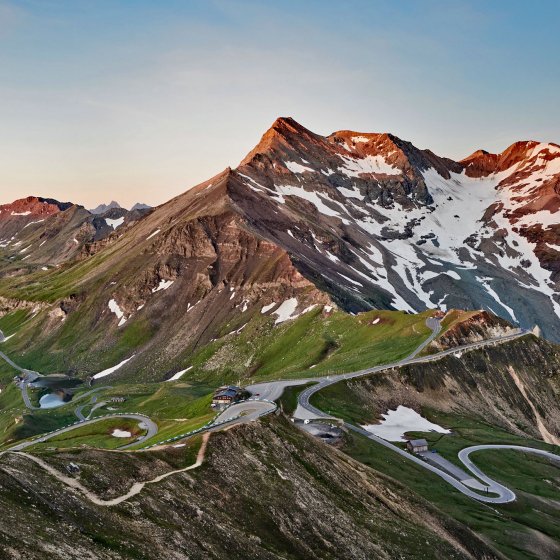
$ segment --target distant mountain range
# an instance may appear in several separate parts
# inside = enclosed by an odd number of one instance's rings
[[[103,214],[112,209],[123,209],[117,201],[112,201],[108,204],[101,204],[93,209],[89,209],[90,213],[98,215],[99,214]],[[151,208],[151,206],[141,203],[136,203],[131,207],[130,211],[139,210],[147,210]]]
[[[36,265],[54,265],[78,258],[87,245],[104,239],[113,234],[116,229],[133,223],[149,212],[149,207],[127,210],[120,207],[118,203],[112,202],[103,212],[99,206],[94,212],[87,210],[82,206],[68,202],[62,203],[52,199],[30,196],[4,205],[0,206],[0,250],[4,250],[4,257],[15,263],[27,261]],[[4,267],[0,274],[9,273],[10,267]]]
[[[498,155],[479,151],[459,162],[440,157],[389,134],[340,131],[325,137],[311,132],[290,118],[279,118],[236,169],[228,169],[155,209],[124,210],[115,202],[90,212],[77,205],[32,197],[0,207],[0,292],[6,298],[48,301],[62,319],[54,322],[48,310],[33,320],[43,325],[39,336],[54,343],[67,322],[75,333],[83,333],[84,355],[111,347],[139,351],[127,367],[153,372],[156,361],[163,370],[232,329],[262,315],[276,314],[278,321],[290,320],[319,305],[354,313],[375,308],[415,312],[430,308],[484,309],[526,328],[538,324],[547,338],[560,341],[560,220],[560,146],[532,141],[517,142]],[[28,282],[40,272],[41,285],[30,292]],[[150,346],[149,360],[139,350]],[[50,268],[64,264],[60,271]]]

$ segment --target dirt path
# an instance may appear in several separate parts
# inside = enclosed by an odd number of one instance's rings
[[[123,495],[109,500],[105,500],[99,497],[84,486],[77,480],[62,473],[41,459],[33,455],[22,452],[14,452],[14,454],[25,457],[39,465],[62,483],[71,488],[78,491],[91,502],[100,506],[108,507],[117,505],[140,493],[147,484],[152,484],[157,483],[173,475],[195,469],[201,466],[205,456],[208,440],[210,436],[209,431],[203,435],[202,443],[197,455],[196,462],[187,467],[162,474],[149,481],[134,483],[128,492]]]

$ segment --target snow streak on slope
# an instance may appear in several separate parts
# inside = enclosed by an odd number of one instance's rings
[[[560,273],[560,197],[556,192],[560,174],[560,146],[519,141],[499,155],[478,151],[460,163],[445,159],[388,134],[341,131],[325,137],[311,133],[290,119],[278,119],[260,145],[243,161],[237,173],[251,192],[251,208],[269,208],[270,216],[259,231],[279,242],[300,261],[312,279],[320,277],[324,286],[343,308],[357,310],[378,307],[391,307],[411,312],[438,307],[445,310],[451,307],[494,310],[510,321],[529,327],[542,321],[551,337],[560,339],[559,277]],[[251,223],[255,223],[250,208],[245,209]]]

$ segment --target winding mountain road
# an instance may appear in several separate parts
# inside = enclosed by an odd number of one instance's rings
[[[509,503],[515,500],[516,496],[514,492],[486,475],[469,460],[470,453],[487,449],[509,449],[541,455],[553,460],[560,461],[560,456],[549,452],[534,448],[510,445],[480,445],[463,449],[459,454],[459,459],[470,472],[484,482],[487,494],[480,494],[444,470],[428,463],[420,457],[412,454],[358,426],[344,422],[346,428],[360,434],[393,451],[443,479],[462,493],[481,502],[499,504]],[[440,330],[439,320],[428,320],[427,324],[432,330],[432,335],[410,355],[399,362],[316,380],[318,382],[302,391],[298,397],[298,406],[300,417],[306,414],[308,418],[328,418],[332,416],[320,410],[310,403],[310,398],[319,391],[335,383],[416,363],[423,363],[438,360],[446,356],[492,345],[504,343],[528,334],[528,331],[521,330],[511,334],[458,347],[427,356],[417,357],[420,352],[439,334]]]
[[[299,394],[295,416],[302,418],[330,418],[331,416],[310,404],[310,398],[319,391],[336,383],[369,375],[415,363],[424,363],[439,360],[446,356],[511,341],[530,332],[521,329],[510,334],[453,348],[430,355],[417,357],[437,336],[441,330],[440,320],[434,318],[430,318],[425,322],[432,332],[410,355],[396,362],[341,374],[300,379],[269,381],[246,387],[254,396],[246,401],[236,403],[229,407],[203,429],[207,432],[220,430],[233,425],[255,421],[259,418],[276,410],[276,401],[287,387],[313,383]],[[491,449],[508,449],[540,455],[555,461],[560,461],[560,456],[538,449],[528,447],[509,445],[477,445],[462,450],[459,454],[459,459],[470,473],[485,484],[480,484],[475,479],[475,485],[486,489],[486,494],[480,493],[446,471],[425,461],[421,456],[414,455],[360,427],[344,422],[346,428],[360,434],[393,451],[401,456],[438,476],[462,493],[476,500],[487,503],[502,504],[514,501],[517,497],[513,491],[485,475],[470,459],[470,453]],[[72,425],[9,448],[4,452],[18,452],[37,443],[41,443],[61,434],[104,419],[117,418],[137,419],[147,431],[145,435],[135,441],[120,448],[121,450],[136,445],[155,436],[158,431],[157,425],[149,417],[134,413],[109,415],[88,420],[82,413],[83,405],[75,408],[79,421]],[[0,351],[0,357],[22,373],[40,375],[36,372],[21,368]],[[99,387],[79,396],[82,399],[106,387]],[[93,396],[89,404],[94,404],[97,398]],[[22,394],[25,400],[27,393],[22,387]],[[0,330],[0,342],[4,339]]]

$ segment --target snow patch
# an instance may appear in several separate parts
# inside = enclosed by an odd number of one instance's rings
[[[348,212],[344,205],[338,202],[333,200],[326,194],[313,191],[308,191],[301,187],[285,185],[275,185],[276,190],[280,193],[281,199],[285,196],[295,196],[306,200],[312,203],[317,209],[321,213],[327,216],[332,216],[341,219],[345,225],[349,223],[348,219],[342,217],[341,212],[348,215]],[[326,201],[339,208],[339,211],[335,210],[326,204]]]
[[[413,410],[405,406],[399,405],[396,410],[388,410],[387,414],[382,414],[383,418],[380,424],[374,424],[361,426],[366,430],[388,441],[397,442],[408,441],[403,435],[408,432],[435,432],[445,434],[451,433],[451,431],[429,421]]]
[[[293,173],[297,173],[300,174],[306,172],[315,172],[315,170],[309,167],[304,166],[296,162],[286,161],[285,164],[288,169]]]
[[[119,438],[128,438],[132,437],[132,433],[129,431],[118,429],[114,429],[112,433],[110,434],[114,437]]]
[[[351,189],[350,189],[343,187],[337,187],[338,191],[346,197],[349,198],[355,198],[360,200],[364,200],[365,196],[360,193],[359,189],[355,186]]]
[[[166,280],[160,279],[159,285],[156,287],[152,289],[152,293],[155,293],[161,290],[166,290],[175,282],[172,280]]]
[[[125,324],[127,320],[124,315],[124,313],[120,308],[116,301],[112,299],[108,302],[108,306],[111,312],[115,314],[120,321],[119,321],[118,325],[119,327]]]
[[[175,381],[181,378],[183,374],[187,372],[193,368],[193,366],[192,365],[187,368],[174,374],[172,377],[167,380],[168,382],[173,381]]]
[[[364,158],[354,158],[343,155],[338,156],[344,161],[343,166],[338,168],[338,169],[346,175],[352,177],[359,177],[363,174],[374,174],[397,175],[401,175],[401,170],[392,166],[386,162],[384,157],[380,155],[373,156],[369,155]]]
[[[24,225],[22,229],[24,229],[28,227],[29,226],[36,224],[41,223],[45,221],[45,219],[40,219],[42,220],[32,221],[30,222],[25,225]]]
[[[93,374],[93,379],[97,379],[105,377],[115,372],[116,371],[132,359],[135,355],[132,355],[132,356],[124,360],[115,366],[112,367],[102,371],[94,375]]]
[[[279,324],[293,318],[292,316],[295,311],[297,307],[298,303],[297,298],[293,297],[281,303],[281,305],[272,313],[277,315],[277,319],[275,320],[275,324]]]
[[[114,230],[124,223],[124,216],[116,219],[112,219],[106,218],[105,220],[108,226],[113,228],[112,229]]]

